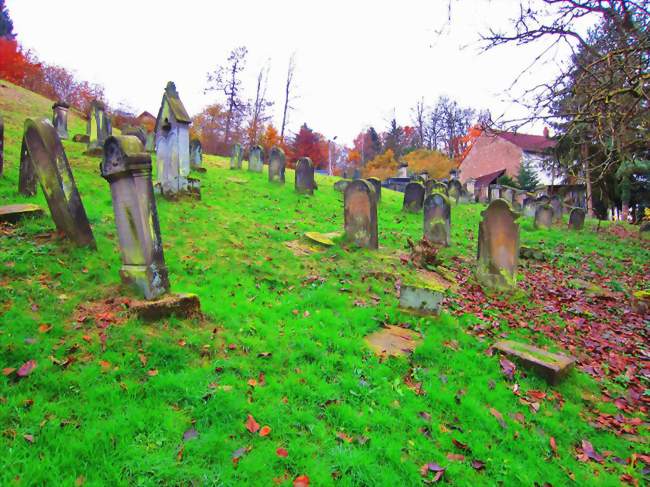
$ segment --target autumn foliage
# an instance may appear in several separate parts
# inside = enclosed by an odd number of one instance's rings
[[[419,149],[406,154],[403,159],[408,163],[408,168],[410,172],[415,173],[426,172],[430,177],[439,179],[448,177],[451,170],[457,167],[457,163],[445,155],[435,150]]]
[[[314,131],[305,124],[303,124],[291,143],[289,144],[291,154],[288,160],[290,166],[294,167],[297,160],[302,157],[309,157],[313,162],[315,169],[322,169],[327,167],[328,159],[328,151],[327,142],[322,135]]]
[[[398,168],[399,164],[395,157],[394,153],[392,149],[388,149],[383,153],[379,155],[367,163],[362,172],[364,178],[371,177],[376,177],[383,180],[395,176]]]

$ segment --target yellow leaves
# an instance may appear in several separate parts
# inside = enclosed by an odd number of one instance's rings
[[[426,149],[419,149],[405,155],[403,159],[408,163],[409,171],[414,173],[426,171],[432,178],[440,179],[448,177],[450,170],[456,168],[457,163],[440,152]]]

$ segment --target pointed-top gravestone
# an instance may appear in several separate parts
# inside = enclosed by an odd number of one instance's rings
[[[69,105],[65,102],[60,100],[53,104],[52,108],[53,110],[53,117],[52,122],[55,128],[60,139],[68,139],[67,121]]]
[[[77,245],[95,248],[95,240],[70,168],[64,149],[53,125],[48,119],[38,120],[26,119],[24,138],[28,158],[37,176],[44,194],[53,219],[58,230],[62,232]]]
[[[296,162],[295,173],[295,191],[302,194],[308,194],[313,195],[316,185],[314,178],[314,167],[310,157],[302,157]]]
[[[4,120],[2,116],[2,114],[0,114],[0,175],[1,177],[3,173],[4,159]]]
[[[345,232],[346,239],[361,247],[373,249],[378,249],[377,199],[374,193],[374,188],[372,184],[365,180],[358,179],[349,183],[345,190],[344,197],[344,210]]]
[[[403,205],[403,211],[417,213],[421,211],[423,206],[425,194],[425,186],[420,182],[410,182],[405,186]]]
[[[461,183],[456,179],[452,179],[448,184],[448,193],[450,201],[452,201],[457,204],[461,196],[463,189]]]
[[[88,144],[86,153],[89,155],[101,155],[103,144],[106,139],[111,135],[111,131],[110,122],[106,113],[106,108],[103,102],[94,99],[91,103],[88,117],[87,126]]]
[[[563,205],[562,201],[560,197],[555,194],[550,200],[550,204],[553,209],[553,222],[561,222],[563,213]]]
[[[264,153],[263,148],[259,145],[251,147],[249,154],[249,159],[248,170],[252,172],[263,172],[264,158]]]
[[[284,151],[278,147],[274,147],[270,150],[269,157],[269,170],[268,174],[270,182],[277,182],[283,184],[285,183],[285,167],[286,163]]]
[[[427,197],[424,202],[423,223],[423,229],[424,237],[431,242],[439,245],[450,246],[450,229],[451,209],[449,200],[445,195],[440,192],[435,191]]]
[[[534,220],[534,227],[537,229],[547,229],[551,228],[554,218],[553,219],[554,211],[550,204],[537,204],[536,206]]]
[[[520,242],[519,231],[519,225],[514,221],[519,217],[505,200],[498,199],[491,202],[487,208],[481,214],[483,218],[479,225],[477,266],[477,278],[482,285],[491,288],[508,288],[514,286],[517,272]]]
[[[232,148],[230,163],[230,169],[242,169],[242,149],[240,143],[235,143]]]
[[[375,194],[378,204],[381,200],[381,195],[382,187],[380,178],[372,177],[365,179],[372,184],[374,188],[375,192]]]
[[[584,209],[576,207],[572,209],[569,215],[569,219],[568,228],[574,230],[580,230],[584,227],[584,223],[586,214]]]

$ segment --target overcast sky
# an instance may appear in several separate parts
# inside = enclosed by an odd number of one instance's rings
[[[510,119],[521,115],[521,111],[504,92],[522,69],[527,66],[542,47],[508,47],[480,54],[477,42],[479,34],[491,27],[505,27],[518,10],[516,0],[453,0],[452,23],[447,26],[447,0],[410,1],[277,1],[120,0],[7,0],[7,5],[20,43],[36,52],[42,60],[71,69],[82,79],[103,84],[111,105],[124,104],[139,112],[145,109],[156,115],[166,81],[174,80],[187,110],[193,115],[217,99],[214,93],[203,94],[207,72],[224,63],[231,49],[244,44],[249,50],[243,81],[246,97],[253,97],[257,72],[267,60],[270,64],[268,96],[275,102],[273,109],[275,125],[280,125],[284,84],[289,56],[296,52],[296,95],[288,126],[294,132],[304,122],[330,138],[338,135],[338,141],[348,144],[360,130],[372,124],[382,132],[394,114],[401,125],[411,124],[411,108],[421,96],[431,104],[442,93],[476,109],[490,109],[494,119],[503,114]],[[556,68],[548,64],[539,66],[526,82],[544,81],[552,77]],[[539,126],[529,130],[542,133]],[[568,54],[560,50],[560,59]]]

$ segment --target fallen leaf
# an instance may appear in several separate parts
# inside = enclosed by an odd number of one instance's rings
[[[490,413],[496,418],[501,427],[505,429],[507,425],[506,424],[501,413],[497,410],[496,409],[491,407],[490,409]]]
[[[434,472],[433,483],[438,482],[442,477],[446,469],[434,463],[427,463],[421,467],[420,472],[423,477],[427,476],[429,472]]]
[[[270,427],[265,425],[265,426],[260,429],[259,431],[259,435],[263,437],[265,437],[269,435],[271,431],[271,429]]]
[[[232,461],[234,466],[237,467],[237,465],[240,459],[251,450],[251,446],[247,446],[238,449],[233,452],[232,457]]]
[[[297,476],[293,483],[293,487],[309,487],[309,485],[310,481],[308,476],[304,475]]]
[[[464,444],[453,438],[452,439],[452,443],[458,448],[462,450],[467,451],[469,450],[469,448],[467,444]]]
[[[255,379],[249,379],[247,382],[248,385],[252,387],[256,387],[257,385],[257,380]]]
[[[24,434],[23,437],[25,440],[26,441],[31,444],[34,443],[34,439],[33,435],[29,434]]]
[[[14,368],[5,368],[3,369],[2,370],[2,375],[7,376],[11,375],[16,369]]]
[[[479,471],[484,469],[485,467],[485,463],[479,460],[472,460],[471,465],[475,470]]]
[[[31,374],[31,373],[37,366],[37,364],[35,360],[30,360],[25,363],[18,369],[17,374],[20,377],[25,377]]]
[[[111,366],[110,362],[109,362],[105,360],[101,360],[99,363],[103,371],[107,371]]]
[[[193,439],[198,437],[198,433],[196,429],[192,428],[188,430],[183,434],[183,440],[186,441]]]
[[[39,325],[38,330],[41,333],[47,333],[52,329],[52,325],[43,323]]]
[[[506,378],[511,381],[514,380],[514,374],[516,370],[515,364],[504,357],[503,356],[500,360],[501,369]]]
[[[179,463],[182,459],[184,451],[184,443],[180,448],[178,452],[177,453],[176,458]]]
[[[588,441],[583,439],[582,442],[582,449],[585,455],[589,458],[599,463],[603,463],[603,457],[595,451],[592,444]]]
[[[281,447],[276,450],[276,452],[277,456],[285,458],[288,456],[288,451],[284,448]]]
[[[452,461],[463,461],[465,460],[465,456],[461,454],[448,453],[447,456],[448,459]]]
[[[252,433],[256,433],[260,428],[260,426],[255,420],[252,415],[249,414],[245,423],[245,426],[248,431]]]
[[[351,443],[353,440],[353,438],[343,432],[338,432],[336,435],[337,438],[347,443]]]
[[[152,369],[147,371],[147,374],[152,377],[158,375],[158,370],[156,369]]]
[[[148,360],[145,354],[140,353],[142,354],[139,354],[139,359],[143,367],[146,367]]]
[[[555,438],[551,436],[549,440],[550,446],[554,454],[557,454],[557,446]]]

